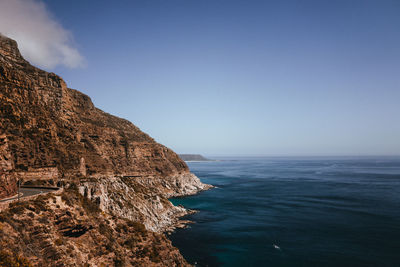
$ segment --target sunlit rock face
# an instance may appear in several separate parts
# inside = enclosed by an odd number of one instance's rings
[[[0,253],[4,260],[21,264],[25,259],[36,266],[101,266],[111,266],[123,263],[127,266],[188,266],[179,252],[162,233],[183,225],[179,218],[189,212],[182,207],[175,207],[168,201],[168,197],[194,194],[211,186],[203,184],[195,175],[190,173],[186,164],[170,149],[156,142],[129,121],[108,114],[95,107],[88,96],[74,89],[69,89],[64,81],[54,73],[48,73],[33,66],[23,59],[15,41],[0,35],[0,199],[16,193],[18,179],[26,184],[64,186],[55,193],[22,198],[21,202],[7,203],[0,212]]]
[[[145,225],[156,232],[164,228],[174,220],[160,217],[160,221],[165,221],[159,225],[153,213],[145,209],[147,204],[139,205],[140,197],[146,204],[145,195],[159,196],[150,205],[161,210],[169,210],[166,214],[182,214],[164,198],[179,195],[193,194],[209,187],[200,182],[198,178],[189,172],[187,165],[170,149],[158,143],[130,122],[106,113],[95,107],[88,96],[74,89],[69,89],[63,79],[53,73],[48,73],[29,64],[21,55],[16,42],[4,36],[0,36],[0,134],[6,138],[9,152],[6,156],[10,165],[8,172],[26,182],[34,180],[48,180],[54,185],[63,183],[74,182],[86,188],[82,193],[96,200],[103,209],[122,216],[126,215],[130,218],[145,218]],[[135,200],[122,196],[119,202],[123,209],[115,206],[117,202],[106,201],[113,189],[107,179],[121,183],[128,188],[125,193],[135,194]],[[120,211],[127,209],[124,204],[141,207],[134,210]],[[147,192],[136,192],[133,188],[140,188]],[[8,183],[12,184],[13,178],[7,178]],[[89,193],[89,188],[94,192],[103,193]],[[6,180],[2,173],[2,181]],[[106,185],[107,191],[102,190]]]
[[[24,170],[30,167],[41,167],[56,166],[64,178],[81,174],[93,176],[97,174],[116,174],[126,176],[166,176],[178,173],[187,173],[188,169],[175,153],[169,149],[157,143],[150,137],[128,121],[108,114],[96,108],[89,97],[75,90],[67,88],[65,82],[58,76],[52,73],[48,73],[32,66],[22,58],[18,50],[16,42],[4,37],[0,37],[0,69],[1,131],[8,136],[11,149],[15,164],[16,170]],[[82,161],[85,165],[85,172],[82,171]]]
[[[8,141],[6,135],[0,135],[0,198],[3,198],[11,196],[15,194],[17,190],[17,182],[15,174],[13,171],[13,163],[8,145]]]

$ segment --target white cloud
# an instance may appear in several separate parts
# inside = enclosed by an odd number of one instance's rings
[[[45,68],[53,68],[58,65],[63,65],[73,68],[82,66],[84,62],[83,58],[74,46],[72,42],[72,36],[70,32],[65,29],[51,16],[44,3],[37,0],[0,0],[0,33],[17,41],[21,52],[25,59],[35,65]]]

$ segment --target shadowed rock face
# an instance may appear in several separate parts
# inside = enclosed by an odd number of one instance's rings
[[[186,164],[173,152],[164,146],[157,143],[150,137],[128,121],[108,114],[96,108],[89,97],[78,91],[68,88],[63,80],[55,74],[46,72],[32,66],[24,60],[18,50],[16,42],[1,35],[0,44],[0,133],[7,136],[16,171],[25,171],[31,168],[40,167],[58,167],[60,177],[93,176],[103,174],[129,176],[153,176],[164,177],[175,174],[189,172]]]

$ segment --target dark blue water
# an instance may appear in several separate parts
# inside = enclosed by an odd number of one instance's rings
[[[181,204],[188,208],[201,211],[187,218],[196,222],[186,229],[177,230],[171,237],[173,243],[190,263],[200,266],[400,266],[400,158],[379,157],[375,158],[245,158],[214,162],[197,162],[189,163],[190,168],[203,182],[212,184],[218,187],[195,196],[170,200],[176,205]]]

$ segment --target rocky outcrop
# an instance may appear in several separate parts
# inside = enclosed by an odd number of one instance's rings
[[[29,201],[17,202],[10,204],[10,208],[0,213],[0,266],[7,266],[140,266],[185,266],[189,265],[180,254],[178,250],[172,246],[170,241],[162,234],[147,231],[141,222],[135,222],[101,212],[96,205],[84,198],[74,189],[68,189],[61,193],[41,196]]]
[[[197,177],[189,173],[187,174],[179,174],[164,180],[152,178],[137,178],[135,179],[123,177],[105,177],[92,180],[82,180],[79,187],[79,192],[84,196],[97,203],[100,209],[114,215],[132,220],[141,222],[151,231],[159,232],[170,231],[179,223],[179,218],[191,212],[181,207],[174,206],[167,198],[174,196],[178,196],[194,194],[209,187],[199,182]]]
[[[155,141],[128,121],[108,114],[94,107],[89,97],[76,90],[67,88],[66,83],[58,76],[52,73],[48,73],[32,66],[22,58],[17,46],[16,42],[0,35],[0,132],[7,137],[14,171],[21,179],[30,180],[46,178],[66,182],[72,181],[79,182],[81,178],[122,177],[126,180],[137,180],[147,186],[153,186],[153,191],[159,191],[166,196],[191,194],[205,188],[195,176],[191,175],[186,164],[171,150]]]
[[[17,180],[13,171],[14,167],[12,160],[11,154],[9,149],[7,136],[3,135],[0,138],[0,199],[11,196],[15,194],[17,190]]]
[[[186,164],[170,149],[156,142],[129,121],[113,116],[95,107],[88,96],[76,90],[68,88],[65,82],[56,74],[43,71],[31,65],[21,56],[16,42],[0,35],[0,163],[0,197],[14,193],[17,179],[21,179],[26,183],[36,184],[37,180],[44,180],[49,184],[65,185],[67,188],[76,187],[78,192],[102,211],[103,215],[116,220],[141,221],[151,232],[161,232],[172,229],[180,217],[188,213],[183,207],[175,207],[168,201],[169,197],[193,194],[211,187],[204,184],[194,175],[190,173]],[[58,229],[63,236],[79,238],[92,230],[91,225],[84,225],[78,220],[67,226],[65,220],[61,220],[62,229]],[[55,210],[47,216],[60,216]],[[80,207],[71,207],[77,211]]]

